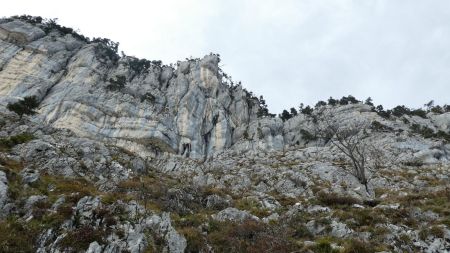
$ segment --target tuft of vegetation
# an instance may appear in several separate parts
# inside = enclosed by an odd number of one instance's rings
[[[115,78],[110,78],[109,82],[111,83],[107,86],[107,90],[108,89],[112,91],[117,91],[121,90],[125,87],[126,81],[126,77],[122,75],[117,75],[119,76],[115,76]]]
[[[0,138],[0,151],[7,151],[19,144],[25,143],[30,141],[34,139],[35,138],[34,135],[33,135],[29,133],[24,133],[6,138]]]
[[[31,222],[27,223],[22,222],[16,217],[12,216],[5,220],[0,220],[0,246],[1,252],[7,253],[26,252],[35,252],[36,250],[35,246],[39,235],[40,231],[39,225],[35,222]]]
[[[361,241],[357,239],[351,239],[344,244],[344,249],[340,252],[343,253],[374,253],[375,251],[371,246],[369,243]]]
[[[424,137],[425,138],[433,138],[442,139],[448,142],[450,142],[450,133],[445,132],[441,130],[440,130],[436,132],[432,129],[426,126],[422,126],[418,124],[412,124],[410,127],[411,131]]]
[[[312,249],[314,252],[315,253],[339,253],[339,250],[332,247],[330,242],[326,239],[325,238],[317,241],[316,243],[312,248]]]
[[[275,226],[252,220],[247,220],[241,223],[229,222],[224,222],[210,221],[208,228],[207,240],[214,250],[214,252],[247,252],[251,253],[268,252],[292,252],[295,248],[294,243],[289,240],[284,233]]]
[[[154,103],[156,101],[156,97],[152,94],[149,92],[141,96],[141,102],[148,101],[150,103]]]
[[[389,127],[383,124],[378,121],[374,120],[371,124],[370,128],[376,131],[393,131],[393,128],[391,127]]]
[[[279,118],[281,118],[283,122],[287,120],[288,120],[294,116],[286,110],[282,110],[284,111],[280,114],[279,113]]]
[[[86,37],[78,33],[71,28],[59,25],[57,22],[58,19],[45,19],[39,16],[23,15],[17,16],[17,15],[7,19],[7,20],[11,21],[15,19],[23,21],[31,24],[36,25],[42,29],[47,34],[48,34],[53,31],[57,31],[63,35],[65,35],[69,34],[76,38],[85,42],[89,42],[89,38]]]
[[[19,101],[14,103],[10,103],[7,105],[7,109],[14,112],[20,116],[21,119],[24,114],[29,115],[35,114],[35,113],[34,109],[38,107],[39,103],[36,97],[34,96],[28,96],[23,98],[23,100],[19,100]]]
[[[130,58],[127,62],[127,63],[130,68],[131,69],[138,74],[140,74],[146,72],[147,72],[151,65],[151,61],[150,61],[146,59],[139,59],[134,57],[130,57]]]
[[[311,141],[315,141],[319,138],[317,136],[304,129],[300,129],[300,133],[302,136],[302,137],[307,143]]]
[[[105,241],[105,233],[106,232],[89,225],[84,225],[74,230],[69,232],[60,242],[60,246],[65,249],[70,249],[76,252],[79,252],[87,249],[92,242],[96,241],[101,244]]]
[[[96,56],[98,60],[104,63],[110,61],[114,63],[115,63],[119,60],[118,49],[119,43],[106,38],[93,38],[92,43],[96,43],[95,50]]]
[[[350,95],[346,96],[348,97],[344,96],[339,100],[339,104],[342,105],[353,104],[357,104],[361,102],[362,101],[357,100],[354,96]]]
[[[329,193],[319,192],[317,197],[319,202],[322,204],[329,206],[334,206],[345,205],[350,206],[354,204],[359,204],[360,202],[356,199],[350,196],[345,196],[334,193]]]

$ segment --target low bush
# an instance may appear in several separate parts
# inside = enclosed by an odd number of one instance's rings
[[[7,151],[19,144],[25,143],[30,141],[34,139],[35,138],[34,135],[33,135],[29,133],[24,133],[16,135],[15,135],[8,138],[0,138],[0,151]]]
[[[110,84],[106,88],[112,91],[117,91],[121,90],[125,87],[126,81],[126,77],[122,75],[119,75],[114,78],[110,78],[109,80]]]
[[[76,252],[87,250],[89,244],[95,241],[99,243],[99,244],[103,243],[105,239],[105,235],[104,231],[98,229],[88,225],[84,225],[74,230],[69,232],[60,242],[60,246],[65,249],[71,249]]]
[[[208,244],[212,246],[214,252],[249,252],[253,253],[268,252],[290,252],[294,250],[295,246],[292,241],[290,241],[282,231],[271,225],[252,220],[247,220],[241,223],[229,222],[210,222],[209,231],[207,236]]]
[[[375,251],[371,245],[369,244],[371,243],[364,242],[357,239],[351,239],[344,244],[344,249],[340,252],[343,253],[374,253]]]
[[[35,96],[28,96],[17,102],[13,103],[8,103],[7,108],[9,110],[14,112],[20,116],[21,119],[23,115],[25,114],[28,115],[36,114],[35,113],[34,109],[38,107],[39,103],[39,102]]]
[[[186,253],[188,253],[207,252],[208,251],[205,238],[204,237],[201,232],[197,229],[192,227],[187,227],[180,230],[181,234],[183,234],[187,241],[187,246],[185,250]]]
[[[316,242],[316,243],[312,248],[312,249],[314,252],[315,253],[339,253],[339,250],[337,249],[333,249],[330,242],[328,240],[324,239],[321,239]]]
[[[338,195],[340,194],[333,193],[329,193],[319,192],[317,198],[318,196],[318,201],[322,204],[329,206],[345,205],[349,206],[354,204],[358,204],[361,202],[360,201],[350,196]]]
[[[40,231],[39,227],[34,222],[26,223],[21,222],[15,217],[9,217],[8,219],[0,221],[0,246],[1,252],[7,253],[26,252],[36,252],[36,241],[38,238]]]
[[[314,141],[315,141],[319,138],[317,136],[304,129],[300,129],[300,134],[301,134],[303,139],[307,142]]]

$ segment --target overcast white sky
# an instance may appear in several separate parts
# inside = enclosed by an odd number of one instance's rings
[[[301,102],[313,105],[319,100],[351,94],[361,99],[371,96],[376,104],[382,104],[386,107],[402,104],[417,108],[432,99],[441,104],[450,102],[450,0],[194,0],[148,0],[108,1],[14,0],[1,3],[0,16],[9,16],[19,14],[38,15],[47,18],[58,18],[60,24],[78,29],[81,33],[90,37],[105,37],[120,42],[120,49],[127,54],[151,60],[162,60],[166,65],[191,56],[200,57],[211,52],[220,53],[222,61],[222,68],[237,81],[242,81],[244,87],[265,98],[272,113],[279,113],[283,109],[298,106]]]

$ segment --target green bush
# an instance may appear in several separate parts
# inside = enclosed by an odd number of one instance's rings
[[[7,253],[28,252],[36,252],[36,241],[40,232],[39,227],[33,222],[27,223],[23,223],[19,221],[16,217],[10,217],[6,220],[0,221],[0,246],[1,252]]]
[[[350,206],[351,205],[360,203],[358,200],[350,196],[338,195],[340,194],[332,193],[328,193],[320,192],[317,197],[319,202],[322,204],[329,206],[346,205]]]
[[[77,252],[85,250],[89,247],[89,244],[95,241],[100,244],[104,242],[105,238],[105,232],[88,225],[84,225],[74,230],[69,232],[60,242],[60,246],[65,249],[71,249]]]
[[[201,232],[197,229],[191,227],[187,227],[182,229],[181,230],[182,235],[183,234],[187,241],[187,246],[185,250],[186,253],[207,252],[206,241]]]
[[[108,61],[117,62],[120,58],[118,54],[117,55],[119,43],[117,42],[112,41],[106,38],[93,38],[92,43],[96,43],[95,49],[96,57],[101,62],[105,63]]]
[[[302,136],[302,137],[306,142],[315,141],[319,138],[318,137],[312,134],[308,131],[304,129],[300,129],[300,133]]]
[[[330,243],[330,242],[325,239],[321,239],[314,245],[312,251],[313,249],[314,253],[339,253],[339,250],[335,249],[333,249]]]
[[[213,248],[214,252],[247,252],[251,253],[270,252],[292,252],[295,248],[295,244],[287,238],[286,234],[271,225],[252,220],[247,220],[241,223],[229,222],[218,222],[212,221],[209,225],[209,229],[207,237],[208,243]]]
[[[14,112],[20,116],[21,119],[24,114],[30,115],[35,113],[34,109],[38,107],[39,103],[36,97],[34,96],[27,96],[29,97],[24,97],[23,100],[19,100],[19,101],[14,103],[10,103],[7,105],[7,109]]]
[[[376,251],[374,250],[373,250],[370,244],[356,239],[351,239],[345,244],[342,253],[372,253]]]
[[[132,58],[127,62],[130,68],[138,74],[140,74],[146,72],[148,72],[147,71],[151,65],[151,63],[149,60],[145,59],[142,59]]]
[[[447,141],[450,141],[450,133],[447,133],[441,130],[440,130],[437,132],[435,132],[430,128],[426,126],[421,126],[417,124],[412,124],[410,128],[412,132],[420,135],[424,137],[425,138],[432,138],[443,139]]]
[[[119,75],[114,78],[110,78],[109,81],[110,83],[107,87],[108,89],[112,91],[116,91],[120,90],[124,88],[126,83],[126,77],[122,75]]]
[[[35,138],[34,135],[33,135],[29,133],[23,133],[7,138],[0,138],[0,151],[2,150],[6,151],[9,150],[15,146],[19,144],[25,143],[30,141],[34,139]]]
[[[151,103],[154,103],[156,101],[156,97],[149,92],[141,96],[141,102],[147,101]]]

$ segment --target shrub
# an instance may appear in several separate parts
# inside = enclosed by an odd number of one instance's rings
[[[444,108],[438,105],[433,107],[429,110],[432,112],[437,114],[441,114],[444,113]]]
[[[328,100],[328,104],[332,106],[335,106],[339,101],[335,99],[334,100],[331,96]]]
[[[334,193],[329,193],[319,192],[318,195],[318,201],[323,204],[328,206],[345,205],[351,205],[360,203],[358,200],[350,196],[345,196]]]
[[[60,242],[60,246],[66,249],[72,249],[76,251],[81,251],[87,249],[90,243],[96,241],[100,244],[104,242],[104,231],[100,230],[88,225],[84,225],[74,230],[69,232]]]
[[[339,250],[333,248],[328,240],[324,239],[320,239],[313,247],[313,251],[316,253],[339,253]]]
[[[24,99],[19,101],[15,103],[10,103],[7,105],[7,109],[14,112],[20,116],[21,119],[24,114],[30,115],[35,113],[34,109],[38,107],[39,103],[36,97],[34,96],[27,96],[29,97],[24,97]]]
[[[266,252],[292,252],[294,249],[294,245],[286,236],[283,232],[279,231],[276,227],[253,220],[247,220],[241,223],[229,222],[218,222],[214,221],[209,223],[209,232],[207,236],[208,244],[212,246],[214,252],[249,252],[253,253]]]
[[[382,105],[379,105],[374,109],[377,114],[381,117],[385,118],[386,119],[390,118],[391,112],[390,110],[386,111],[384,109]]]
[[[290,114],[293,116],[299,115],[298,114],[297,110],[293,107],[291,108],[290,109]]]
[[[141,96],[141,102],[147,101],[151,103],[154,103],[156,101],[156,97],[149,92]]]
[[[71,28],[59,25],[57,22],[57,19],[49,19],[51,20],[47,20],[43,23],[44,25],[43,29],[47,34],[51,32],[52,30],[56,30],[63,34],[64,35],[70,34],[74,37],[80,40],[85,42],[89,42],[89,38],[86,37],[78,33]]]
[[[237,200],[235,206],[237,208],[241,210],[245,210],[256,216],[260,217],[261,218],[266,216],[270,214],[269,213],[267,209],[263,208],[260,204],[260,203],[255,200],[246,198],[242,198],[244,199]]]
[[[391,131],[395,130],[391,127],[385,125],[375,120],[375,121],[372,122],[370,128],[376,131]]]
[[[325,106],[328,104],[324,101],[318,101],[315,106],[315,108],[319,108],[320,107]]]
[[[371,106],[374,106],[373,101],[371,97],[369,97],[365,100],[364,104]]]
[[[412,124],[410,128],[412,132],[420,135],[424,137],[425,138],[434,138],[443,139],[447,141],[450,141],[450,134],[440,130],[436,133],[430,128],[426,126],[421,126],[417,124]]]
[[[411,113],[410,109],[404,106],[404,105],[399,106],[401,105],[395,107],[391,110],[392,114],[393,115],[397,117],[400,117],[406,114],[406,115],[410,115]]]
[[[421,109],[416,109],[411,111],[411,115],[413,115],[418,116],[423,118],[427,118],[426,115],[427,112],[425,110]]]
[[[319,138],[318,137],[312,134],[308,131],[304,129],[300,129],[300,133],[302,136],[302,137],[306,142],[315,141]]]
[[[443,228],[439,226],[433,226],[430,228],[424,228],[420,230],[419,235],[419,236],[421,240],[425,240],[429,238],[430,236],[438,238],[444,238],[445,236],[445,232]]]
[[[371,253],[375,252],[368,243],[360,241],[361,240],[355,239],[351,239],[344,245],[344,249],[340,252],[343,253]]]
[[[119,75],[114,78],[110,78],[109,81],[110,83],[107,87],[108,89],[112,91],[116,91],[120,90],[124,88],[126,83],[126,77],[122,75]]]
[[[279,115],[279,116],[282,120],[283,122],[293,117],[287,110],[282,110],[284,111],[280,114]]]
[[[306,115],[310,115],[308,116],[312,115],[314,109],[308,105],[309,106],[305,106],[307,107],[301,109],[301,113]]]
[[[119,58],[120,58],[118,54],[117,55],[119,43],[117,42],[112,41],[106,38],[94,38],[91,43],[98,43],[95,47],[95,52],[98,60],[104,63],[107,61],[117,62]]]
[[[190,227],[186,227],[188,228],[182,228],[180,232],[184,235],[187,241],[187,246],[185,250],[185,252],[190,253],[203,252],[207,252],[206,241],[201,232],[197,229]]]
[[[19,221],[14,217],[10,217],[6,220],[0,220],[0,246],[1,252],[7,253],[26,252],[35,252],[36,248],[35,246],[40,230],[36,224],[32,222],[28,223],[23,223]]]
[[[145,59],[138,59],[133,57],[127,62],[129,67],[138,74],[140,74],[147,71],[151,65],[151,63],[149,60]]]
[[[19,144],[25,143],[30,141],[34,139],[35,137],[31,134],[27,133],[23,133],[7,138],[0,138],[0,151],[3,150],[7,151],[8,150]]]
[[[346,97],[344,96],[339,100],[339,104],[341,105],[354,104],[360,103],[358,102],[361,102],[354,97],[350,95]]]
[[[384,129],[385,126],[379,122],[375,120],[375,121],[372,122],[371,127],[372,129],[376,131],[380,131]]]
[[[10,17],[13,19],[18,19],[34,25],[43,23],[44,19],[43,18],[39,16],[23,15],[19,16],[18,15]]]

